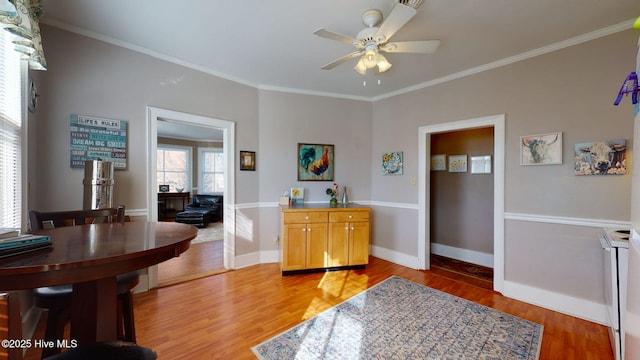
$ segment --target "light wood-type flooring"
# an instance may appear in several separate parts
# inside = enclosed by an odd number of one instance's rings
[[[137,338],[139,344],[154,349],[160,359],[255,359],[250,347],[260,343],[374,285],[393,274],[437,289],[544,325],[544,334],[540,356],[541,360],[571,359],[588,360],[609,360],[613,358],[606,327],[508,298],[488,289],[464,282],[469,279],[444,271],[418,271],[388,262],[371,256],[370,263],[365,269],[281,276],[278,264],[263,264],[171,285],[134,295]],[[38,359],[40,355],[32,349],[26,353],[26,360]],[[40,334],[44,330],[41,323]]]
[[[226,271],[223,264],[223,240],[217,240],[192,244],[189,249],[180,256],[164,262],[158,265],[158,286],[163,287],[224,272]]]
[[[139,344],[152,348],[158,353],[160,359],[255,359],[250,348],[343,301],[392,275],[400,276],[452,294],[545,325],[540,359],[557,359],[604,360],[613,359],[606,327],[504,297],[495,292],[448,278],[430,271],[417,271],[372,257],[366,269],[285,276],[281,276],[278,264],[263,264],[157,289],[134,296],[137,335]]]

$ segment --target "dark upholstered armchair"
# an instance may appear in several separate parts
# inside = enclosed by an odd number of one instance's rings
[[[176,214],[176,222],[194,225],[200,227],[206,227],[211,222],[217,222],[223,219],[223,194],[197,194],[193,196],[192,203],[188,204],[185,210]]]

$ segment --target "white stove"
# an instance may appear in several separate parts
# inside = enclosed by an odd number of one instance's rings
[[[605,304],[607,308],[607,319],[610,325],[610,338],[615,358],[617,360],[623,359],[624,349],[625,346],[624,335],[625,326],[624,317],[626,307],[627,289],[630,228],[603,228],[600,233],[599,238],[603,251],[605,296]]]

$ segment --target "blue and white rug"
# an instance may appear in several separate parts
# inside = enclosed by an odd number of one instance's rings
[[[538,359],[544,326],[425,286],[393,275],[377,285],[265,342],[252,348],[255,355],[261,360],[310,359],[505,359],[530,360]]]

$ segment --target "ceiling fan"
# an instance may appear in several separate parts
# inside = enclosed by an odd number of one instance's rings
[[[354,45],[358,50],[335,60],[323,66],[322,69],[329,70],[347,61],[362,56],[354,68],[358,73],[364,75],[367,69],[371,69],[377,67],[379,72],[386,72],[392,65],[380,52],[395,53],[422,53],[429,54],[435,52],[439,46],[440,40],[389,42],[389,39],[417,13],[415,8],[397,2],[383,23],[382,11],[375,9],[370,9],[363,13],[361,17],[362,21],[367,27],[361,30],[354,38],[324,29],[318,29],[313,33],[317,36]]]

